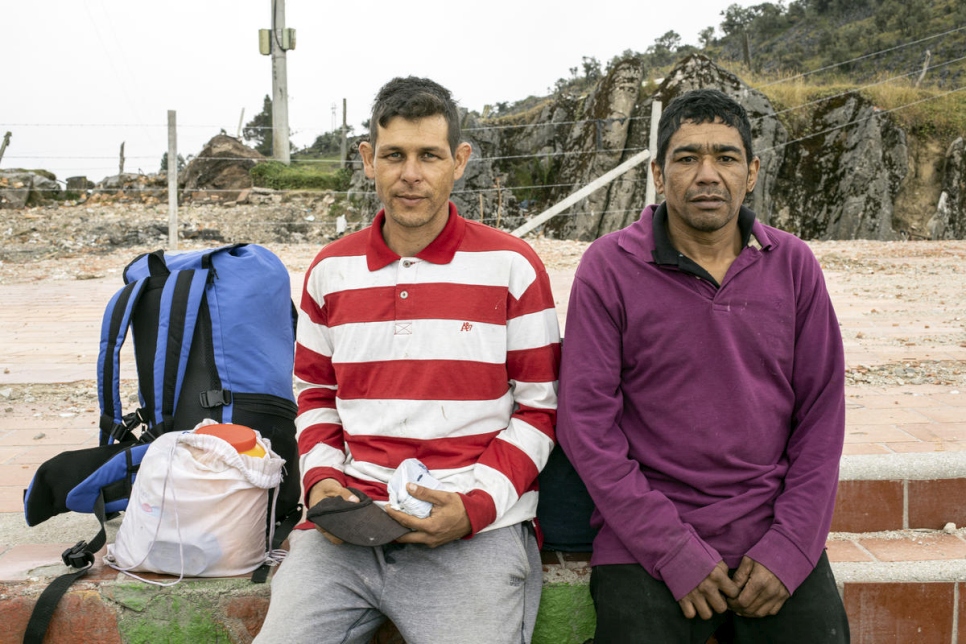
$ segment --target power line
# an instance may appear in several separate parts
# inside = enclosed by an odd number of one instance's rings
[[[885,84],[917,74],[921,73],[921,69],[913,69],[915,70],[900,75],[852,88],[831,96],[827,96],[778,111],[771,115],[765,115],[751,119],[753,123],[762,120],[768,116],[775,116],[791,112],[802,108],[820,104],[838,98],[873,87]],[[927,67],[927,70],[934,70],[947,65],[966,60],[965,56]]]
[[[795,76],[770,82],[755,88],[766,87],[803,78],[807,76],[829,70],[844,65],[860,61],[869,58],[919,44],[960,31],[966,30],[966,26],[957,28],[941,33],[928,36],[916,41],[899,45],[851,59],[799,74]]]
[[[853,120],[846,123],[804,136],[794,140],[786,142],[782,145],[764,149],[762,152],[774,150],[818,136],[879,117],[884,114],[895,112],[900,110],[966,90],[966,85],[933,97],[928,97],[885,110],[879,109],[869,116]]]
[[[553,158],[605,154],[627,154],[637,152],[637,148],[602,149],[546,152],[537,154],[525,154],[485,157],[477,155],[470,160],[475,163],[509,161],[531,158],[539,161]],[[907,43],[868,54],[829,66],[814,70],[789,78],[759,86],[764,87],[800,78],[836,67],[887,53],[949,35],[966,29],[964,26]],[[526,128],[572,126],[602,121],[599,119],[578,119],[569,121],[534,123],[507,125],[489,125],[464,129],[468,133]],[[870,83],[830,96],[824,97],[784,109],[768,116],[774,116],[833,100],[844,95],[887,83],[920,72],[917,70],[891,78]],[[65,124],[57,123],[21,123],[8,125],[8,127],[60,127],[83,128],[106,127],[154,128],[167,127],[159,123],[102,124],[80,123]],[[29,159],[90,160],[111,161],[116,160],[116,156],[7,155],[9,159]],[[879,110],[877,114],[890,113],[961,91],[963,87],[934,96],[924,98],[886,110]],[[770,151],[789,145],[838,129],[844,128],[867,119],[860,119],[805,136],[765,150]],[[933,70],[963,61],[966,56],[931,65],[926,69]],[[213,129],[219,126],[182,124],[178,128],[193,129]],[[332,161],[320,159],[301,159],[298,163],[332,163]],[[156,157],[144,155],[127,157],[132,160],[151,160]],[[644,117],[626,117],[626,121],[638,120]],[[526,186],[527,189],[544,186]],[[217,157],[222,160],[232,160],[224,157]],[[257,129],[272,129],[267,127]]]
[[[482,162],[509,161],[528,158],[540,160],[555,157],[607,154],[618,154],[622,155],[639,152],[645,148],[629,148],[625,147],[600,150],[596,149],[592,150],[560,151],[532,154],[511,155],[490,157],[471,157],[470,162]],[[929,101],[939,99],[966,89],[965,86],[933,96],[930,96],[885,110],[879,110],[876,115],[894,112]],[[84,160],[113,160],[115,156],[62,156],[40,155],[12,155],[8,158],[27,159],[38,159],[42,158]],[[826,130],[808,135],[761,151],[771,151],[831,131],[859,123],[873,117],[869,117],[849,122]],[[777,112],[775,115],[827,101],[882,83],[877,82],[832,96],[826,97]],[[195,159],[208,160],[242,161],[251,159],[247,157],[214,157],[196,156]],[[333,161],[325,159],[297,159],[296,163],[334,163]],[[154,156],[143,155],[127,157],[131,159],[154,159]],[[360,161],[349,161],[356,166],[360,165]],[[963,57],[950,62],[957,62],[966,58]],[[582,122],[589,122],[597,119],[590,119]],[[767,118],[763,116],[754,120]]]

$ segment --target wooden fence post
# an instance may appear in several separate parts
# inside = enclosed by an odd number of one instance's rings
[[[178,250],[178,206],[177,183],[178,166],[177,159],[176,128],[176,111],[170,109],[167,113],[168,131],[168,151],[167,176],[168,180],[169,246],[170,250]]]
[[[931,51],[927,49],[925,53],[925,59],[922,68],[921,72],[915,84],[915,88],[919,88],[919,87],[925,76],[927,72],[931,58]]]
[[[10,139],[12,135],[8,130],[4,135],[2,143],[0,143],[0,161],[2,161],[3,154],[9,143]]]

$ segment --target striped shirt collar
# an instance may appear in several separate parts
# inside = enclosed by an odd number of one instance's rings
[[[416,255],[417,258],[436,264],[447,264],[451,262],[461,243],[465,232],[466,222],[458,213],[455,204],[449,201],[449,211],[447,223],[438,236],[425,248]],[[366,254],[367,260],[367,266],[370,271],[376,271],[402,258],[388,247],[382,235],[382,228],[385,222],[385,210],[381,209],[376,216],[370,228],[369,237]]]

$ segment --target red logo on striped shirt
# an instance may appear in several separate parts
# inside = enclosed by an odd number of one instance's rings
[[[464,322],[461,327],[460,331],[463,332],[467,332],[471,330],[473,325],[472,324],[468,322]]]

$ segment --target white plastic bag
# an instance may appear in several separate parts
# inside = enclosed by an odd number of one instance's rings
[[[267,560],[271,535],[266,535],[267,518],[270,511],[268,490],[278,490],[285,461],[271,450],[269,441],[258,437],[267,455],[258,458],[240,454],[227,442],[219,437],[189,432],[169,432],[156,439],[147,450],[134,483],[129,503],[114,543],[109,545],[105,561],[122,572],[153,572],[188,577],[234,576],[249,573]]]

